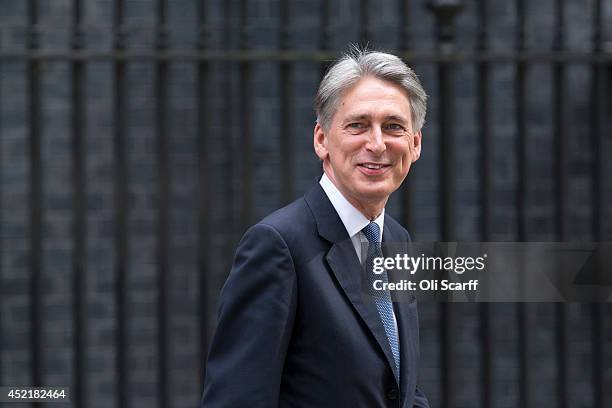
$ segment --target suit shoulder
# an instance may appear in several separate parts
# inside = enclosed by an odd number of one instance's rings
[[[301,236],[311,226],[315,228],[314,220],[305,200],[301,197],[286,206],[279,209],[270,214],[257,223],[256,225],[265,225],[274,229],[279,233],[286,242],[291,242],[294,237]]]

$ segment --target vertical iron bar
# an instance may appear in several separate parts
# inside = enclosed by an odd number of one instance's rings
[[[330,2],[326,0],[320,0],[319,5],[319,49],[323,52],[329,51],[331,42],[330,8]],[[319,83],[323,78],[327,71],[328,65],[325,61],[319,64]],[[315,171],[317,175],[324,173],[319,160],[313,161],[315,167]]]
[[[453,329],[453,321],[452,310],[448,302],[444,302],[440,304],[440,322],[441,343],[440,341],[442,365],[441,383],[442,392],[441,401],[441,407],[446,408],[451,408],[455,406],[455,389],[454,385],[455,371],[455,365],[453,360],[454,350],[452,335]]]
[[[211,169],[208,152],[210,148],[210,143],[208,139],[210,124],[209,108],[207,104],[207,91],[209,67],[207,62],[200,59],[197,63],[196,89],[197,117],[197,130],[199,161],[199,205],[198,209],[200,250],[198,252],[199,276],[199,308],[200,314],[199,319],[200,353],[199,357],[200,365],[200,378],[204,380],[206,371],[206,361],[208,350],[208,327],[209,321],[208,302],[208,281],[209,271],[208,255],[211,251],[211,243],[209,239],[210,201],[211,197],[209,179],[215,176],[208,170]],[[206,7],[207,3],[203,0],[197,0],[198,27],[199,31],[198,44],[198,50],[205,51],[207,44]]]
[[[558,239],[563,240],[567,239],[567,219],[568,215],[567,202],[567,193],[568,189],[567,182],[567,139],[566,124],[564,112],[565,104],[565,90],[564,81],[565,69],[564,62],[558,61],[553,63],[553,92],[552,96],[553,110],[553,131],[555,146],[555,202],[556,206],[555,217],[555,221]],[[564,52],[564,4],[563,0],[555,0],[555,29],[554,52]]]
[[[322,52],[329,51],[330,47],[330,21],[329,0],[320,0],[319,7],[318,9],[320,10],[319,48]],[[327,69],[327,64],[324,62],[320,64],[320,79],[323,78]],[[316,165],[320,167],[319,163]]]
[[[249,227],[252,221],[253,207],[253,159],[252,124],[250,106],[251,108],[251,95],[249,87],[251,83],[251,67],[249,61],[241,61],[239,65],[239,85],[241,124],[241,140],[240,147],[242,151],[241,186],[242,199],[240,216],[241,226],[241,235]],[[248,14],[248,0],[240,0],[240,49],[245,50],[249,49],[250,29],[247,18]]]
[[[527,91],[527,66],[525,61],[519,59],[516,64],[516,70],[515,91],[517,138],[516,152],[518,173],[516,202],[517,214],[517,240],[523,242],[528,240],[527,221],[528,164],[528,133],[526,119]],[[527,303],[519,302],[517,308],[518,349],[519,359],[519,397],[518,406],[527,408],[531,406],[529,390],[530,378],[530,347],[528,339],[531,325]],[[516,34],[516,52],[524,52],[526,48],[526,19],[525,0],[516,0],[517,29]]]
[[[28,91],[29,101],[30,183],[30,325],[31,371],[31,382],[33,386],[43,386],[42,362],[43,357],[42,342],[42,334],[44,330],[44,320],[42,316],[42,298],[43,294],[42,285],[42,236],[43,208],[42,203],[43,197],[42,188],[43,182],[41,148],[41,129],[40,84],[41,66],[39,61],[29,59],[28,66]],[[29,0],[29,22],[28,52],[34,52],[39,46],[39,17],[37,0]]]
[[[117,373],[117,403],[120,408],[124,408],[129,405],[128,396],[128,372],[127,347],[129,346],[127,336],[127,283],[128,229],[127,221],[128,203],[128,178],[125,125],[126,121],[126,68],[124,60],[118,59],[114,63],[114,109],[113,113],[114,121],[114,156],[115,164],[114,187],[115,225],[115,286],[116,318],[117,325],[115,342],[116,348],[115,361]],[[114,52],[121,52],[125,48],[123,0],[115,0],[113,25],[114,37]]]
[[[320,16],[319,39],[319,49],[323,52],[329,51],[331,42],[330,11],[330,2],[327,0],[320,0],[319,5]],[[327,70],[328,66],[327,62],[321,62],[319,65],[319,81],[322,80]],[[313,161],[317,176],[323,173],[321,164],[319,160]]]
[[[564,241],[568,238],[566,221],[568,216],[567,195],[568,190],[567,181],[567,139],[566,124],[564,112],[565,104],[565,92],[564,79],[565,71],[564,62],[554,62],[553,67],[553,134],[555,146],[555,223],[559,240]],[[556,305],[557,328],[558,332],[557,341],[558,371],[557,386],[558,404],[559,408],[567,408],[569,404],[570,393],[569,389],[571,382],[568,378],[569,374],[569,352],[568,338],[567,305],[559,301]],[[563,0],[555,0],[555,37],[553,47],[555,52],[564,52],[564,27],[565,17]]]
[[[592,173],[592,233],[594,240],[600,242],[604,240],[603,228],[604,224],[602,209],[604,205],[603,198],[604,184],[603,166],[604,160],[603,146],[604,125],[603,127],[605,93],[603,83],[604,73],[602,65],[595,62],[591,66],[592,75],[590,95],[592,105],[590,122],[591,126],[591,146],[593,158]],[[610,405],[609,397],[607,397],[605,369],[606,370],[604,350],[605,344],[605,319],[606,303],[592,303],[591,312],[593,329],[592,334],[593,364],[594,401],[594,408],[603,408]],[[599,56],[602,50],[602,30],[603,24],[601,0],[595,0],[593,7],[593,21],[592,48],[594,57]]]
[[[591,98],[594,108],[590,110],[591,114],[591,140],[593,156],[593,171],[592,184],[593,206],[592,227],[593,235],[596,240],[603,240],[605,221],[603,208],[605,208],[604,195],[604,188],[605,190],[603,169],[604,157],[603,150],[604,146],[605,116],[604,104],[605,98],[605,72],[603,63],[593,62],[592,67]],[[603,23],[603,11],[602,0],[594,0],[592,45],[593,57],[602,55]]]
[[[3,152],[2,135],[2,73],[3,61],[0,61],[0,283],[3,279],[3,245],[4,241],[3,234],[3,204],[2,163]],[[4,365],[2,359],[0,359],[0,384],[5,384],[3,375],[4,369]],[[0,334],[0,355],[2,354],[4,349],[3,336]],[[2,311],[2,304],[3,294],[0,290],[0,314]],[[2,323],[2,319],[0,319],[0,333],[5,333]],[[0,44],[2,44],[2,35],[0,32]]]
[[[518,304],[517,317],[519,340],[518,350],[519,352],[519,401],[518,406],[525,407],[531,407],[529,383],[530,385],[530,366],[529,361],[530,345],[528,339],[528,334],[530,333],[531,321],[529,315],[529,310],[526,303],[520,302]]]
[[[515,90],[517,134],[517,165],[518,169],[517,194],[517,233],[519,241],[525,241],[527,238],[527,213],[528,171],[528,154],[527,145],[528,139],[526,119],[527,90],[526,86],[527,66],[525,61],[519,59],[516,64],[516,75]],[[518,27],[516,45],[516,51],[520,53],[525,51],[526,38],[525,29],[526,22],[525,5],[525,0],[516,0],[517,12],[517,23]]]
[[[235,188],[240,181],[240,164],[235,163],[235,157],[239,157],[237,153],[236,131],[240,132],[240,119],[238,119],[238,129],[233,125],[227,137],[223,138],[224,151],[226,155],[225,165],[223,171],[224,178],[228,180],[226,193],[224,197],[224,223],[227,227],[227,232],[224,237],[222,252],[223,266],[222,270],[228,272],[232,265],[232,256],[234,252],[237,234],[240,227],[239,210],[237,206],[239,199],[239,189]],[[222,80],[229,91],[223,92],[223,112],[231,112],[232,119],[235,119],[237,108],[235,81],[237,63],[230,61],[226,61],[223,66]],[[233,34],[238,31],[233,23],[235,2],[227,1],[223,3],[223,45],[226,51],[233,50],[237,48],[233,39]],[[223,273],[223,277],[228,276]]]
[[[439,189],[441,204],[440,222],[441,226],[441,241],[448,242],[455,239],[454,205],[455,201],[454,158],[454,138],[452,134],[452,127],[454,122],[453,113],[454,90],[453,85],[454,81],[451,63],[439,62],[437,69],[437,81],[439,85],[439,101],[438,105],[439,117],[439,158],[440,166]],[[455,394],[454,380],[455,376],[454,347],[452,336],[453,324],[452,306],[445,302],[441,304],[442,354],[445,367],[442,377],[443,388],[442,407],[451,408],[455,406]]]
[[[371,25],[369,7],[369,0],[359,0],[359,17],[358,15],[359,22],[359,43],[361,47],[365,47],[369,45],[368,42],[370,40],[371,32]]]
[[[492,143],[493,136],[490,124],[491,108],[489,94],[489,66],[486,62],[482,62],[477,65],[478,76],[478,98],[477,121],[479,121],[479,134],[480,144],[482,148],[480,160],[481,186],[481,194],[480,198],[482,214],[481,219],[481,229],[480,233],[482,241],[489,241],[491,234],[491,221],[493,186],[491,163],[493,154]],[[486,303],[479,303],[479,310],[481,353],[481,407],[489,407],[493,406],[492,393],[494,381],[491,355],[492,349],[490,327],[490,306]],[[477,0],[477,14],[479,30],[477,40],[477,49],[484,54],[488,51],[487,35],[488,31],[488,0]]]
[[[480,198],[482,214],[481,221],[481,235],[484,240],[488,240],[491,234],[493,184],[491,166],[491,158],[493,153],[492,144],[492,127],[490,126],[491,106],[489,95],[489,74],[490,70],[487,62],[480,62],[477,67],[478,75],[478,107],[477,119],[479,122],[479,135],[480,143],[482,147],[480,160],[481,174],[481,190]],[[478,50],[484,54],[488,51],[487,36],[487,7],[487,0],[478,0],[478,24],[479,28],[478,41]]]
[[[399,41],[398,41],[400,53],[406,63],[410,64],[406,57],[410,44],[410,15],[409,4],[413,4],[411,2],[400,0],[398,3],[398,14],[400,17],[399,21],[401,26],[398,30],[399,34]],[[402,222],[407,231],[414,232],[414,222],[412,196],[415,188],[414,177],[409,174],[403,183],[401,192],[402,196]]]
[[[453,129],[454,123],[454,68],[451,62],[442,61],[438,63],[437,72],[437,78],[439,86],[439,100],[438,104],[439,116],[439,150],[440,172],[439,186],[441,203],[440,220],[440,233],[442,241],[448,242],[456,238],[455,225],[455,156]],[[447,54],[451,52],[452,42],[440,38],[439,49],[442,54]]]
[[[79,60],[74,60],[72,64],[72,142],[73,166],[72,171],[73,191],[73,222],[72,226],[73,244],[73,277],[72,286],[74,331],[73,344],[73,388],[71,397],[75,406],[86,406],[86,395],[85,391],[87,371],[85,367],[86,355],[86,265],[86,222],[85,213],[86,191],[85,132],[85,116],[83,87],[84,79],[84,63]],[[75,53],[83,49],[82,21],[82,0],[73,0],[72,29],[72,48]]]
[[[236,157],[235,148],[234,126],[227,129],[224,139],[225,151],[227,155],[225,171],[228,182],[226,195],[224,197],[226,205],[225,223],[228,227],[229,232],[223,246],[223,258],[226,267],[223,270],[230,271],[234,242],[237,228],[236,211],[236,197],[238,194],[235,189],[236,179],[238,177],[237,166],[238,166],[232,158]],[[231,62],[226,62],[224,66],[223,75],[223,80],[228,85],[230,92],[224,92],[223,102],[224,106],[224,112],[235,112],[235,108],[234,74],[234,68],[235,64]],[[235,31],[232,25],[232,6],[234,2],[224,1],[223,38],[224,46],[226,50],[231,50],[235,48],[232,41],[232,33]]]
[[[440,221],[441,226],[440,233],[442,242],[448,242],[456,238],[455,229],[454,207],[455,197],[455,155],[453,130],[454,124],[454,68],[450,62],[443,61],[438,63],[437,70],[437,79],[439,86],[438,104],[439,116],[439,156],[440,168],[439,189],[441,202]],[[453,338],[454,317],[453,310],[448,302],[443,302],[440,306],[441,357],[443,362],[441,407],[446,408],[451,408],[456,405],[454,352],[455,350]],[[434,12],[436,19],[436,33],[437,51],[442,55],[449,55],[454,47],[454,18],[461,9],[463,4],[459,1],[451,1],[429,0],[428,7]]]
[[[290,62],[284,60],[280,65],[280,107],[281,111],[280,138],[281,189],[281,200],[284,205],[290,202],[293,196],[293,170],[292,166],[293,162],[293,135],[291,131],[293,122],[292,111],[292,95],[290,83],[292,70]],[[289,29],[290,25],[289,4],[289,0],[280,0],[280,16],[281,20],[280,37],[280,48],[283,52],[289,49]]]
[[[157,307],[158,329],[158,360],[157,387],[159,407],[166,408],[170,406],[169,392],[171,379],[169,374],[168,359],[169,344],[168,339],[169,326],[167,309],[168,295],[168,281],[167,277],[170,271],[168,250],[169,216],[170,172],[167,133],[167,74],[168,68],[166,60],[158,59],[156,69],[156,135],[158,182],[158,197],[157,232],[158,237],[157,246],[157,286],[158,292]],[[167,30],[166,23],[167,5],[166,0],[157,0],[157,41],[156,48],[159,53],[163,53],[167,47]]]
[[[411,32],[410,28],[411,26],[411,18],[410,5],[414,3],[406,0],[399,0],[398,3],[398,8],[399,22],[401,26],[398,30],[399,38],[398,42],[400,51],[403,55],[410,50],[411,46]]]
[[[608,303],[602,302],[600,303],[592,303],[591,306],[592,311],[591,315],[593,328],[591,341],[593,350],[593,377],[594,389],[593,408],[605,408],[610,406],[610,400],[609,391],[606,385],[606,370],[608,365],[605,354],[606,336],[606,307]]]
[[[570,403],[571,391],[569,387],[571,383],[569,379],[569,364],[570,356],[568,340],[569,336],[568,331],[568,306],[564,303],[560,302],[556,304],[556,313],[558,329],[557,344],[559,366],[557,383],[558,405],[559,408],[566,408],[572,405]]]

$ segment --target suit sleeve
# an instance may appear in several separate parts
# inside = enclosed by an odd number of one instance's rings
[[[297,296],[297,283],[292,258],[286,243],[277,230],[267,224],[258,224],[248,230],[239,244],[231,271],[220,295],[217,328],[211,344],[206,370],[206,375],[201,408],[229,407],[277,407],[282,373],[287,349],[293,326]]]
[[[417,385],[413,407],[425,408],[429,408],[430,407],[429,402],[427,398],[423,393]]]

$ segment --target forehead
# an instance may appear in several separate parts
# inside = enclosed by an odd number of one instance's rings
[[[407,93],[401,86],[391,82],[372,77],[366,77],[349,89],[342,95],[335,119],[341,119],[345,117],[357,115],[364,116],[395,116],[402,117],[406,120],[410,120],[410,105]]]

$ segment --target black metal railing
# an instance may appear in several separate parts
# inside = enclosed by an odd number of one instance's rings
[[[29,171],[29,271],[30,373],[32,385],[44,385],[44,317],[43,234],[45,174],[42,167],[41,138],[44,123],[41,113],[41,79],[46,62],[64,62],[70,64],[72,191],[72,269],[73,373],[72,396],[75,407],[87,406],[86,386],[88,371],[84,358],[87,348],[87,227],[86,139],[83,130],[86,126],[84,85],[87,63],[106,62],[113,64],[113,113],[114,307],[116,326],[114,334],[116,399],[118,407],[129,407],[129,383],[128,286],[130,232],[127,219],[130,211],[127,133],[128,67],[130,63],[145,61],[155,65],[155,116],[151,119],[155,132],[156,186],[157,190],[156,243],[157,338],[153,340],[158,350],[156,398],[161,408],[174,406],[172,396],[171,344],[169,333],[173,316],[168,302],[172,275],[170,222],[172,177],[169,153],[172,135],[168,122],[169,67],[175,62],[192,63],[196,68],[194,91],[196,104],[199,171],[192,176],[198,181],[198,224],[199,345],[200,376],[204,375],[213,312],[206,295],[214,289],[211,276],[223,276],[227,271],[213,268],[206,254],[211,247],[211,177],[222,177],[240,186],[230,191],[226,205],[232,212],[228,224],[235,233],[226,244],[223,256],[230,262],[232,247],[239,235],[255,221],[255,138],[252,85],[254,65],[269,61],[279,65],[280,130],[288,130],[295,119],[296,90],[292,87],[296,63],[314,63],[320,76],[339,50],[332,49],[332,18],[328,1],[318,2],[318,50],[291,49],[291,25],[299,16],[292,15],[290,0],[279,0],[278,48],[266,50],[255,49],[249,31],[248,2],[241,0],[234,11],[231,2],[223,3],[224,48],[210,48],[210,34],[219,27],[210,20],[206,2],[197,1],[197,40],[195,48],[172,48],[169,43],[168,0],[155,0],[156,38],[153,49],[128,49],[125,18],[126,0],[113,0],[112,48],[107,50],[86,49],[82,0],[72,0],[71,42],[68,50],[40,49],[40,8],[37,0],[28,0],[27,43],[23,50],[0,50],[0,73],[4,63],[21,62],[27,67],[27,136]],[[435,67],[436,100],[438,132],[439,238],[445,242],[457,239],[457,155],[455,106],[456,67],[462,64],[473,64],[477,71],[476,95],[479,154],[479,238],[486,241],[493,239],[495,181],[493,151],[496,129],[492,119],[491,74],[495,64],[511,64],[514,68],[514,120],[516,127],[516,240],[529,241],[534,237],[529,221],[529,197],[532,182],[529,156],[530,130],[528,120],[528,74],[532,64],[549,64],[552,71],[551,119],[554,148],[554,195],[556,240],[570,240],[569,155],[567,67],[572,64],[587,64],[591,71],[588,114],[591,151],[591,239],[607,240],[605,227],[610,224],[606,196],[610,174],[606,167],[609,127],[611,52],[603,48],[604,24],[603,1],[593,1],[591,51],[575,51],[567,49],[565,0],[554,1],[554,44],[548,52],[527,49],[526,0],[515,0],[516,20],[514,50],[494,50],[488,43],[494,29],[488,23],[489,1],[477,0],[475,14],[477,25],[476,48],[468,51],[456,49],[455,18],[466,12],[467,5],[460,1],[430,1],[426,4],[435,17],[435,51],[414,51],[409,25],[414,9],[425,5],[404,1],[398,1],[397,53],[411,64],[429,64]],[[230,70],[237,69],[237,106],[231,106],[233,98],[224,94],[227,111],[236,108],[241,119],[237,138],[227,133],[226,149],[238,158],[222,172],[209,168],[211,121],[209,103],[211,64],[222,64],[227,68],[224,81],[231,82]],[[442,408],[457,407],[457,379],[461,373],[455,357],[454,335],[459,317],[448,303],[439,305],[437,328],[440,334],[440,390]],[[592,345],[593,407],[610,406],[609,377],[610,363],[604,359],[609,308],[602,304],[591,305]],[[527,304],[517,304],[518,406],[534,406],[532,392],[536,382],[531,367],[532,306]],[[492,407],[495,395],[494,350],[491,322],[495,317],[489,305],[481,304],[478,308],[480,352],[480,406]],[[558,372],[556,390],[558,407],[570,406],[573,374],[569,365],[571,355],[568,307],[558,304],[555,325]],[[301,193],[295,189],[297,155],[294,140],[288,136],[279,138],[280,175],[279,203],[286,203]],[[371,3],[366,0],[358,1],[359,31],[357,41],[364,44],[372,39]],[[409,178],[403,188],[401,218],[408,227],[415,225],[414,182]],[[240,32],[235,48],[229,36],[234,27],[229,14],[236,12]],[[8,215],[0,209],[0,228]],[[0,360],[0,383],[11,380],[4,377]],[[6,104],[7,95],[0,95],[0,106]],[[0,183],[0,206],[5,193]],[[4,257],[0,250],[0,269]]]

